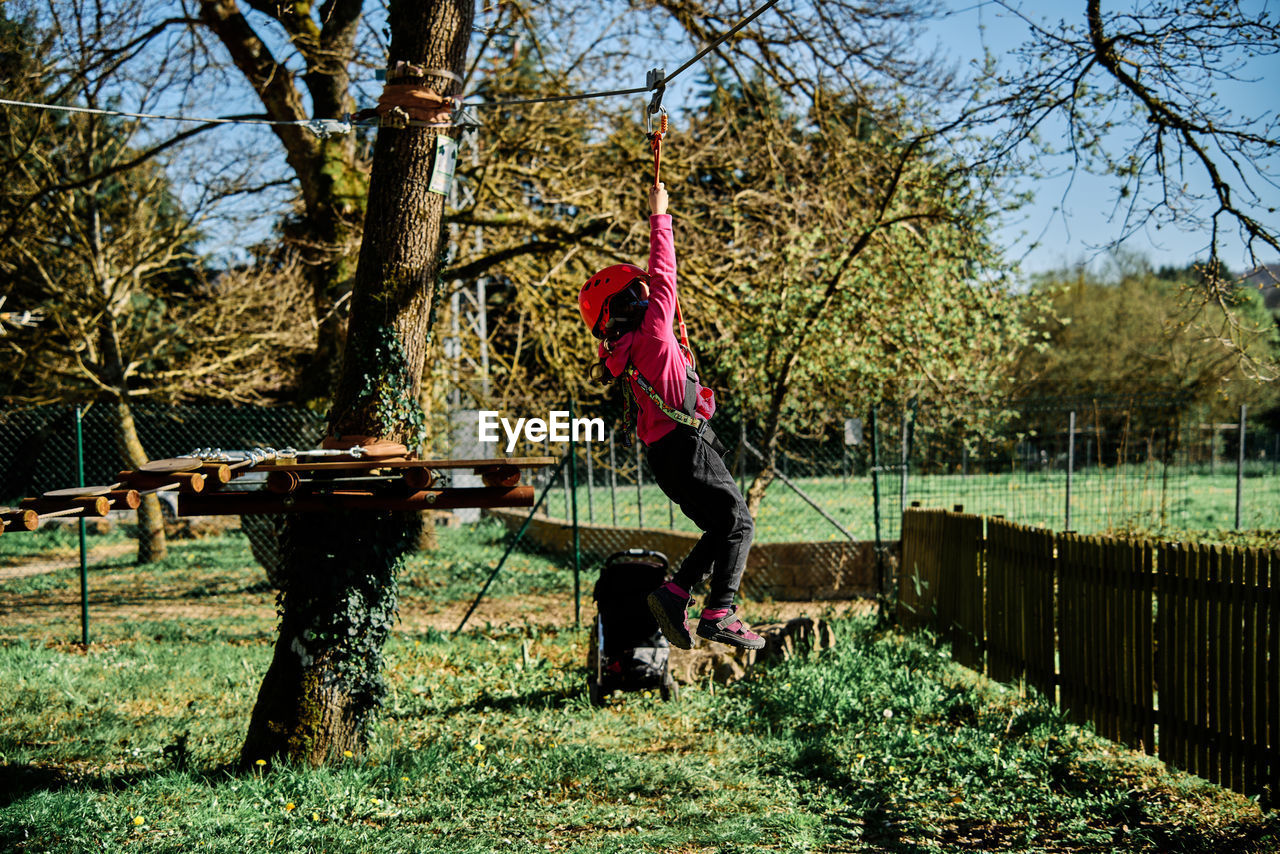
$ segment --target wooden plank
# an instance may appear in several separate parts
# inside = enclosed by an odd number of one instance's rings
[[[1039,688],[1047,700],[1052,704],[1055,700],[1056,687],[1055,598],[1056,566],[1055,550],[1056,539],[1052,532],[1047,530],[1040,533],[1039,578],[1038,590],[1039,606],[1035,627],[1039,638],[1038,660]]]
[[[1091,668],[1089,658],[1089,632],[1094,630],[1092,608],[1089,599],[1089,577],[1087,566],[1090,552],[1087,539],[1078,537],[1075,547],[1075,580],[1073,584],[1076,594],[1076,616],[1074,620],[1075,641],[1073,645],[1075,649],[1076,711],[1076,723],[1083,724],[1089,720],[1090,695],[1088,683]]]
[[[528,507],[534,504],[534,489],[531,485],[513,488],[491,487],[473,487],[426,491],[405,497],[389,497],[370,494],[358,494],[323,496],[319,495],[276,495],[264,492],[241,493],[179,494],[178,513],[182,516],[223,515],[244,515],[266,513],[307,512],[340,512],[366,510],[381,511],[436,509],[449,509],[461,507]]]
[[[1273,807],[1280,803],[1280,550],[1271,550],[1268,558],[1269,566],[1268,613],[1266,621],[1268,637],[1267,642],[1268,657],[1266,699],[1268,761],[1272,803]]]
[[[975,515],[969,515],[965,540],[967,548],[966,564],[968,576],[966,590],[964,627],[968,645],[966,655],[968,666],[980,672],[984,669],[983,665],[985,641],[983,615],[983,579],[984,567],[983,523],[981,518]]]
[[[955,633],[954,627],[955,617],[955,591],[957,584],[955,576],[959,569],[957,562],[959,550],[957,530],[953,513],[945,512],[940,515],[940,539],[939,560],[935,565],[936,579],[936,594],[934,598],[938,634],[954,647]]]
[[[954,615],[951,630],[953,660],[965,667],[981,671],[979,635],[980,628],[975,632],[973,609],[976,592],[979,603],[981,591],[978,565],[981,526],[979,518],[969,514],[957,514],[953,521],[956,533],[955,547],[957,557],[953,575]]]
[[[896,596],[896,616],[898,624],[904,629],[909,629],[912,624],[911,614],[912,610],[906,581],[910,568],[917,559],[917,551],[920,546],[916,526],[919,512],[911,508],[904,508],[900,529],[900,552]]]
[[[1172,766],[1180,767],[1181,725],[1180,690],[1181,680],[1181,645],[1179,641],[1180,617],[1177,573],[1181,550],[1179,546],[1167,543],[1161,545],[1158,559],[1160,566],[1161,582],[1164,586],[1164,598],[1157,607],[1157,618],[1160,629],[1159,719],[1158,754],[1161,760]]]
[[[1280,616],[1272,609],[1268,595],[1271,585],[1276,583],[1276,566],[1269,553],[1254,548],[1253,555],[1253,606],[1254,610],[1253,633],[1253,747],[1249,752],[1253,760],[1253,792],[1261,795],[1263,786],[1267,785],[1267,704],[1270,697],[1267,692],[1267,634],[1276,629],[1276,621]]]
[[[474,469],[476,473],[508,466],[524,468],[538,468],[557,464],[560,458],[549,456],[447,460],[431,459],[352,459],[329,462],[283,463],[265,462],[252,467],[249,471],[329,471],[376,468],[390,468]]]
[[[986,622],[987,572],[988,553],[987,520],[982,517],[976,517],[975,532],[980,538],[977,547],[978,551],[975,570],[976,576],[976,588],[970,603],[977,651],[978,670],[983,673],[987,673],[988,626]]]
[[[1241,771],[1242,775],[1243,793],[1250,795],[1257,793],[1257,765],[1256,758],[1258,746],[1255,713],[1255,682],[1257,655],[1256,599],[1257,587],[1257,548],[1244,549],[1242,580],[1243,599],[1242,616],[1242,651],[1241,738],[1243,759]]]
[[[1180,606],[1183,619],[1180,634],[1182,642],[1182,671],[1181,692],[1183,736],[1183,752],[1181,768],[1194,774],[1198,764],[1198,738],[1195,727],[1197,722],[1197,696],[1195,688],[1195,677],[1198,670],[1198,638],[1196,633],[1200,629],[1199,612],[1194,594],[1198,556],[1198,549],[1193,543],[1183,547],[1181,570],[1181,583],[1182,593]]]
[[[1097,599],[1099,603],[1101,629],[1096,647],[1098,700],[1095,716],[1095,721],[1101,734],[1108,739],[1116,740],[1116,729],[1114,725],[1114,693],[1115,677],[1113,656],[1116,649],[1116,634],[1114,628],[1114,607],[1110,577],[1114,572],[1114,552],[1109,543],[1099,538],[1099,559],[1096,565],[1094,580]]]
[[[1195,599],[1197,608],[1196,665],[1195,673],[1196,715],[1195,719],[1197,746],[1196,774],[1211,780],[1211,760],[1209,694],[1208,688],[1212,663],[1211,631],[1216,630],[1216,621],[1212,622],[1213,610],[1211,606],[1209,581],[1211,570],[1210,563],[1215,559],[1212,548],[1197,546],[1194,569],[1197,586]]]
[[[1111,571],[1107,580],[1108,599],[1111,605],[1111,643],[1108,656],[1111,669],[1111,700],[1109,713],[1113,740],[1126,744],[1128,719],[1127,708],[1128,698],[1126,693],[1128,653],[1127,597],[1126,593],[1128,548],[1126,541],[1112,540],[1110,546],[1111,559],[1109,563]]]
[[[987,630],[987,673],[993,679],[999,681],[1004,674],[1003,665],[1003,636],[1004,626],[1001,613],[1001,595],[1003,580],[1002,535],[1004,528],[1003,522],[993,519],[988,522],[986,577],[987,591],[984,617]]]
[[[1138,613],[1140,662],[1139,673],[1139,694],[1142,705],[1140,737],[1143,749],[1148,755],[1155,755],[1155,649],[1154,614],[1155,581],[1154,568],[1155,550],[1152,543],[1148,541],[1142,544],[1140,554],[1140,576]]]
[[[1175,658],[1171,645],[1170,623],[1172,616],[1172,598],[1170,568],[1173,552],[1173,545],[1161,542],[1155,548],[1154,554],[1155,568],[1154,591],[1155,595],[1154,618],[1154,677],[1156,686],[1155,723],[1157,738],[1154,751],[1166,764],[1171,764],[1175,739],[1172,699],[1173,673]]]
[[[1105,632],[1104,605],[1099,596],[1098,578],[1102,570],[1099,564],[1100,556],[1096,538],[1091,537],[1085,540],[1086,548],[1082,565],[1084,585],[1084,596],[1082,601],[1086,623],[1085,630],[1081,636],[1085,646],[1084,653],[1086,665],[1083,681],[1086,699],[1084,709],[1086,720],[1098,724],[1102,702],[1102,674],[1098,653]]]
[[[1160,561],[1168,563],[1165,569],[1165,582],[1169,596],[1169,612],[1165,626],[1164,635],[1169,661],[1165,667],[1165,676],[1160,683],[1160,707],[1162,711],[1160,730],[1160,758],[1172,767],[1187,768],[1183,752],[1184,730],[1183,686],[1188,683],[1184,676],[1185,654],[1183,641],[1187,632],[1183,631],[1185,612],[1183,606],[1180,571],[1183,564],[1183,549],[1180,545],[1166,544],[1162,549]],[[1169,732],[1164,732],[1167,725]]]
[[[1136,746],[1133,731],[1135,724],[1133,711],[1136,704],[1136,696],[1134,690],[1134,651],[1133,636],[1135,632],[1132,619],[1133,601],[1133,575],[1132,566],[1134,549],[1131,541],[1123,540],[1115,543],[1114,599],[1117,617],[1114,660],[1116,668],[1115,707],[1116,740],[1128,746]]]
[[[1230,597],[1228,602],[1230,673],[1228,694],[1225,705],[1227,724],[1230,787],[1237,792],[1244,792],[1243,710],[1244,706],[1244,658],[1243,654],[1244,634],[1243,627],[1244,551],[1234,546],[1230,553]]]
[[[908,508],[903,511],[901,542],[902,551],[898,576],[898,621],[906,630],[915,626],[915,604],[913,596],[913,589],[909,582],[914,568],[918,563],[923,544],[920,527],[921,516],[920,511]]]
[[[1136,681],[1136,628],[1134,619],[1135,601],[1135,582],[1133,565],[1135,558],[1135,549],[1132,541],[1126,539],[1116,543],[1117,571],[1115,578],[1115,598],[1118,614],[1116,660],[1117,667],[1116,708],[1117,740],[1131,747],[1138,747],[1135,731],[1137,726],[1135,711],[1137,706]]]
[[[1099,636],[1104,631],[1100,610],[1100,603],[1097,598],[1098,551],[1094,537],[1083,540],[1081,567],[1082,594],[1081,601],[1083,624],[1080,635],[1084,668],[1081,675],[1081,686],[1083,695],[1082,716],[1085,721],[1096,722],[1098,717],[1100,673],[1096,656]]]
[[[1181,597],[1181,609],[1183,617],[1180,634],[1182,642],[1182,685],[1183,760],[1181,767],[1191,773],[1195,773],[1198,766],[1197,701],[1198,697],[1195,684],[1198,667],[1198,642],[1197,632],[1201,627],[1195,589],[1199,552],[1196,544],[1186,544],[1183,549],[1181,586],[1183,592]]]
[[[1028,579],[1030,572],[1027,562],[1029,533],[1025,527],[1019,526],[1011,531],[1010,543],[1011,547],[1010,573],[1011,579],[1011,605],[1013,619],[1012,654],[1012,677],[1019,684],[1022,695],[1026,696],[1029,622],[1029,602]]]
[[[1072,534],[1066,534],[1059,537],[1058,548],[1058,595],[1059,689],[1059,706],[1067,712],[1071,720],[1076,720],[1075,710],[1078,703],[1076,642],[1079,635],[1074,624],[1078,610],[1078,593],[1076,589],[1076,550],[1079,538]]]
[[[1228,562],[1224,546],[1216,546],[1211,549],[1210,572],[1210,627],[1209,640],[1211,644],[1208,687],[1210,750],[1210,781],[1225,786],[1223,776],[1223,734],[1225,730],[1223,708],[1229,671],[1229,660],[1226,616],[1224,606],[1224,596],[1226,568]]]

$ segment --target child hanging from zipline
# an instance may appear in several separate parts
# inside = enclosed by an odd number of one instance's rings
[[[582,319],[600,341],[596,377],[605,383],[625,382],[626,433],[634,422],[635,433],[646,448],[650,469],[663,492],[704,532],[671,581],[649,594],[648,603],[661,629],[673,645],[686,650],[693,647],[685,613],[694,587],[710,576],[710,586],[696,631],[701,638],[750,649],[763,648],[764,640],[739,619],[733,600],[739,587],[753,535],[753,523],[743,497],[720,455],[725,451],[708,424],[715,410],[714,393],[699,383],[683,333],[679,342],[673,333],[673,319],[678,312],[675,253],[667,190],[657,181],[649,192],[650,220],[649,272],[628,264],[611,265],[590,277],[578,295]]]

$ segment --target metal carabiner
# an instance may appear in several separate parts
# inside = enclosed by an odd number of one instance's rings
[[[646,136],[652,137],[654,133],[654,115],[658,116],[657,128],[660,133],[666,133],[667,117],[667,112],[666,108],[660,106],[657,112],[650,112],[646,110],[644,115],[645,129]]]

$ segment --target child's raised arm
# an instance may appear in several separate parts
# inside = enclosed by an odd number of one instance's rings
[[[649,190],[650,219],[649,288],[650,304],[641,326],[652,334],[670,334],[675,310],[676,298],[676,262],[670,218],[667,214],[668,206],[668,195],[664,185],[660,183]]]
[[[649,190],[649,205],[651,210],[651,214],[666,214],[668,210],[668,194],[663,183],[659,182]]]

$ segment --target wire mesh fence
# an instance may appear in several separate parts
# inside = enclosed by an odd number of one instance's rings
[[[934,423],[927,409],[910,407],[851,413],[803,436],[767,437],[757,424],[716,415],[726,464],[745,494],[755,497],[755,536],[742,594],[755,599],[824,599],[871,595],[890,581],[903,508],[915,502],[1076,532],[1274,529],[1280,500],[1280,434],[1251,423],[1196,419],[1161,398],[1016,401],[1004,429],[975,435],[962,425]],[[675,567],[700,535],[655,482],[642,449],[624,442],[607,424],[573,442],[479,442],[476,410],[458,410],[427,455],[465,459],[546,454],[562,463],[534,473],[535,509],[432,511],[424,515],[423,549],[408,558],[401,576],[401,620],[407,624],[455,625],[528,619],[572,620],[589,611],[594,575],[608,554],[635,547],[662,551]],[[281,557],[277,539],[284,516],[178,517],[167,503],[167,558],[138,567],[137,519],[127,512],[84,523],[77,521],[48,520],[38,532],[0,536],[0,627],[7,634],[76,637],[86,607],[97,637],[151,631],[200,633],[265,632],[273,627]],[[314,447],[322,435],[324,420],[314,413],[280,408],[186,407],[134,409],[138,439],[150,459],[177,456],[199,448]],[[0,412],[0,503],[80,483],[74,407]],[[82,420],[84,483],[111,483],[126,465],[117,411],[101,406],[86,409]],[[479,477],[464,469],[449,476],[452,486],[478,485]]]

